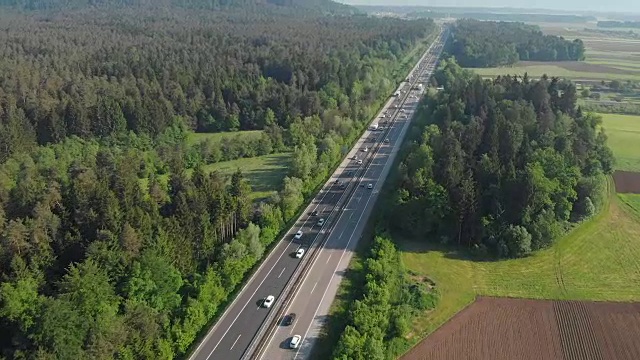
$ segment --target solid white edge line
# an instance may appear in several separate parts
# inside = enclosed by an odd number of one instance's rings
[[[433,58],[433,54],[430,54],[430,52],[436,42],[433,42],[425,52],[425,53],[417,63],[414,67],[410,73],[416,70],[423,61],[428,57],[429,57]],[[376,117],[371,123],[377,119],[380,113],[383,113],[390,103],[392,103],[394,99],[390,98],[383,108],[377,115]],[[357,148],[358,142],[359,142],[366,138],[368,131],[365,130],[365,131],[362,137],[357,141],[355,146],[351,149],[354,150]],[[266,348],[265,349],[269,347],[273,339],[273,335],[269,340],[269,341]],[[293,302],[291,302],[287,308],[288,309],[284,312],[286,313],[288,312]],[[338,223],[342,215],[342,212],[336,221],[336,225]],[[442,34],[444,34],[444,30],[438,38],[440,40],[442,40]],[[349,153],[346,154],[348,155],[346,159],[350,159]],[[347,205],[352,199],[351,197],[347,202]],[[309,266],[313,267],[315,263],[315,261],[314,260],[314,263]],[[296,357],[300,350],[300,349],[296,352]],[[261,359],[263,356],[263,354],[259,354]],[[301,344],[303,343],[304,337],[301,340]],[[297,291],[295,296],[294,294],[294,300],[297,295]],[[365,174],[366,176],[366,171],[368,168],[368,166],[365,170]],[[438,59],[440,54],[435,58]],[[351,237],[347,245],[347,247],[351,239]],[[393,149],[392,147],[392,151],[393,153]],[[325,289],[325,293],[326,295],[326,291]],[[306,334],[305,332],[305,336],[306,338]],[[339,260],[338,265],[340,262]],[[343,254],[344,256],[344,251]],[[299,288],[298,291],[300,290]],[[322,299],[321,302],[322,304]]]
[[[373,194],[371,194],[368,198],[364,208],[350,237],[343,251],[337,264],[333,271],[333,273],[317,307],[313,317],[305,333],[300,342],[302,344],[306,338],[309,330],[314,321],[315,317],[316,317],[320,307],[322,304],[332,281],[334,280],[337,269],[342,261],[343,256],[345,255],[348,250],[350,244],[356,229],[358,227],[372,197],[374,197]],[[302,349],[302,346],[300,346],[296,352],[294,359],[296,359],[299,353]],[[403,128],[400,132],[406,132],[407,125],[411,122],[407,122]],[[388,154],[389,158],[387,158],[387,162],[394,150],[392,148],[392,152]],[[378,175],[378,181],[384,170]],[[293,300],[289,307],[289,309],[293,302]],[[375,198],[377,199],[377,195]]]
[[[286,243],[284,241],[289,234],[289,232],[278,241],[285,245],[284,251],[280,254],[273,265],[251,295],[249,300],[247,302],[241,309],[215,346],[205,359],[208,360],[229,331],[233,326],[242,312],[251,301],[262,284],[268,277],[271,272],[285,253],[287,252],[291,244],[295,244],[294,242]],[[258,269],[237,295],[234,300],[212,328],[203,341],[194,352],[190,360],[194,359],[199,353],[201,347],[208,342],[209,338],[228,311],[234,306],[238,299],[242,296],[248,285],[252,283],[259,272],[270,257],[274,255],[275,251],[280,244],[278,244],[274,249],[272,253],[267,256],[261,264]],[[313,206],[313,201],[305,209],[303,214],[307,214],[310,209],[314,210],[318,208],[318,205]],[[320,199],[320,203],[331,192],[326,190]],[[307,218],[299,229],[303,228],[309,219],[308,215]],[[303,215],[301,215],[295,223],[298,223]],[[324,190],[324,186],[320,191]],[[324,185],[326,186],[329,181]]]

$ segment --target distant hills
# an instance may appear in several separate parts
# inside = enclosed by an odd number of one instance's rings
[[[112,8],[139,7],[169,8],[173,7],[217,10],[231,8],[243,8],[252,9],[269,6],[317,10],[329,12],[350,13],[354,13],[359,12],[356,8],[329,0],[0,0],[0,7],[8,7],[23,10],[75,9],[90,7],[108,7]]]

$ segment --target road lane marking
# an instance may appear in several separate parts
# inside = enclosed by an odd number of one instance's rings
[[[315,289],[318,283],[317,280],[313,287],[310,293],[310,294],[313,293],[313,292]]]
[[[241,336],[241,334],[239,334],[237,338],[232,345],[230,349],[231,350],[232,350]]]
[[[346,252],[356,230],[354,229],[340,258],[336,267],[337,268],[342,260],[342,258]],[[407,124],[402,125],[398,129],[401,134],[402,133],[407,131],[407,125],[411,122],[407,120]],[[397,144],[393,145],[392,153],[394,156],[397,151]],[[316,310],[316,314],[319,309],[319,307],[322,303],[326,294],[327,290],[326,288],[322,300],[321,298],[320,304]],[[365,210],[367,209],[370,199],[371,201],[372,196],[370,194],[365,205]],[[353,196],[352,198],[347,199],[345,207],[349,205],[353,200]],[[329,240],[324,244],[320,243],[320,250],[326,247]],[[390,129],[389,133],[388,131],[389,136],[393,137],[392,133],[396,132],[395,129]],[[342,216],[340,215],[336,221],[335,226],[340,223]],[[269,347],[274,337],[271,336],[268,343],[267,347],[265,349]],[[379,181],[381,173],[385,172],[383,167],[383,170],[377,174],[377,178]],[[364,169],[365,173],[369,171],[369,166],[365,165]],[[308,333],[309,329],[308,327],[302,340],[304,340]],[[296,298],[300,290],[299,288],[294,295],[294,299]],[[330,283],[335,276],[335,270],[330,279]],[[360,218],[357,223],[359,224],[364,212],[360,214]],[[301,349],[299,349],[294,356],[297,357]],[[265,353],[261,353],[259,358],[262,358]],[[429,59],[433,58],[433,54],[428,56]],[[287,310],[294,304],[290,303]],[[339,238],[341,237],[345,230],[343,230]],[[312,269],[315,264],[311,264]],[[427,55],[422,59],[427,58]],[[373,195],[373,192],[369,193]],[[376,150],[376,155],[378,152]],[[312,325],[310,323],[309,327]],[[428,74],[431,76],[431,73]],[[377,198],[377,195],[374,197]],[[360,168],[360,166],[357,167]],[[304,281],[304,279],[301,280]]]
[[[371,199],[373,194],[373,191],[370,196],[368,196],[363,210],[360,214],[360,216],[356,222],[356,226],[352,228],[352,232],[343,251],[324,292],[317,307],[313,317],[302,338],[300,343],[303,343],[307,336],[310,329],[313,324],[319,310],[319,309],[323,302],[331,283],[336,276],[336,272],[342,260],[343,256],[348,252],[349,246],[358,226],[359,225]],[[302,347],[300,347],[296,352],[293,359],[297,359]],[[406,124],[398,130],[402,133],[406,128]],[[384,167],[382,172],[378,173],[377,180],[380,181],[380,176],[384,171]],[[368,169],[368,167],[365,171],[365,176]],[[335,223],[338,224],[340,219]],[[389,161],[385,161],[386,164]],[[375,197],[377,200],[377,195]]]
[[[249,299],[235,317],[227,329],[206,358],[206,360],[209,360],[219,345],[226,336],[244,310],[254,298],[255,295],[282,257],[288,250],[291,243],[285,245],[283,250],[265,276],[249,297]],[[246,283],[233,301],[231,306],[233,306],[236,300],[240,298],[246,287],[250,284],[253,279],[253,277]],[[212,329],[200,344],[194,353],[191,358],[193,358],[200,348],[207,340],[213,332],[214,328]],[[327,191],[319,198],[321,203],[331,192]],[[304,227],[310,219],[307,215],[306,221],[305,219],[300,229]],[[306,210],[310,207],[314,210],[318,210],[319,206],[308,206]],[[268,258],[261,263],[259,270],[268,260]],[[341,194],[337,201],[339,202],[342,196]],[[283,241],[287,237],[283,237],[280,241]],[[217,323],[221,322],[222,318],[220,318]],[[223,318],[226,314],[226,310],[223,316]]]
[[[286,268],[283,268],[281,272],[278,277],[279,279],[281,277],[284,272]]]
[[[326,264],[327,263],[328,265],[328,263],[331,258],[332,254],[329,254],[329,258],[328,256]]]

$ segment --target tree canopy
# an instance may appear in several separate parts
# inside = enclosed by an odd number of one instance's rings
[[[429,99],[418,117],[424,124],[419,136],[402,159],[394,204],[390,213],[390,224],[396,230],[412,236],[465,245],[485,253],[489,252],[502,257],[519,257],[550,245],[570,224],[591,216],[602,202],[605,174],[611,174],[613,158],[599,117],[576,108],[576,89],[573,83],[545,77],[536,81],[523,77],[502,76],[494,80],[484,80],[461,68],[450,58],[436,71],[435,78],[445,89]]]
[[[168,0],[130,0],[126,1],[116,0],[102,0],[98,1],[78,0],[0,0],[0,6],[29,11],[34,10],[61,10],[78,9],[91,7],[110,8],[128,8],[137,7],[174,9],[172,8],[218,10],[235,9],[268,11],[274,9],[269,6],[287,7],[298,10],[307,10],[337,13],[355,13],[355,8],[329,0],[205,0],[190,0],[186,1]]]
[[[596,26],[603,28],[640,28],[640,21],[598,21]]]
[[[555,61],[584,60],[585,49],[582,40],[578,39],[570,41],[558,36],[544,35],[537,26],[514,22],[495,22],[464,19],[457,21],[453,29],[453,38],[450,48],[450,52],[462,67],[494,67],[513,64],[520,60],[543,61]]]
[[[214,12],[171,7],[171,11],[149,7],[91,7],[65,11],[27,12],[3,11],[0,15],[0,253],[0,357],[12,359],[171,359],[183,356],[206,325],[219,313],[244,276],[259,260],[311,192],[340,160],[342,147],[352,144],[398,81],[403,78],[398,60],[407,58],[435,28],[433,22],[390,19],[366,19],[356,16],[327,17],[312,13],[237,11]],[[205,166],[215,161],[289,151],[295,165],[277,193],[257,203],[252,202],[250,186],[241,170],[227,178]],[[189,143],[188,136],[192,131],[213,132],[263,129],[256,139],[228,138],[219,142]]]
[[[201,132],[263,129],[269,108],[277,125],[286,128],[298,116],[318,115],[328,107],[353,107],[358,104],[345,100],[356,89],[361,100],[373,100],[389,87],[371,82],[377,70],[373,62],[385,59],[395,60],[432,29],[432,23],[421,21],[406,22],[399,20],[350,17],[296,16],[285,18],[276,14],[239,11],[230,13],[200,12],[175,9],[170,13],[157,9],[103,11],[98,9],[44,15],[4,13],[0,16],[5,31],[0,32],[0,97],[2,124],[0,142],[0,162],[17,148],[60,141],[70,134],[85,138],[125,134],[130,131],[155,137],[171,126],[176,115],[188,128]]]

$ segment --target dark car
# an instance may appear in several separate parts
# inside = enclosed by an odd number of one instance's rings
[[[318,211],[316,210],[314,210],[311,214],[311,216],[317,216],[318,215]]]
[[[294,313],[290,313],[292,314],[286,315],[284,320],[283,323],[285,326],[289,326],[293,324],[296,318],[296,314]]]

